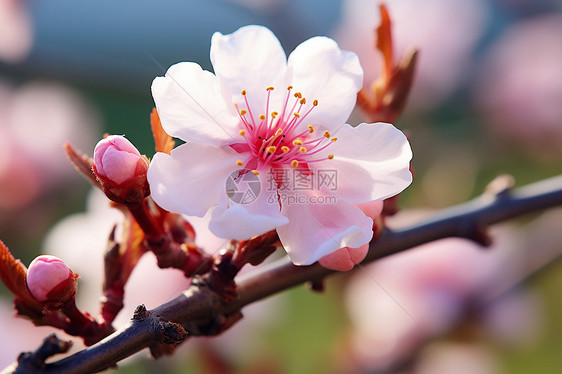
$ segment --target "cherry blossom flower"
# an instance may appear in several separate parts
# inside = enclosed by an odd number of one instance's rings
[[[363,73],[356,54],[340,50],[335,41],[326,37],[314,37],[300,44],[287,58],[277,38],[264,26],[246,26],[229,35],[215,33],[212,38],[210,55],[215,74],[204,70],[196,63],[186,62],[173,65],[164,76],[154,79],[152,90],[157,109],[166,132],[187,142],[173,150],[170,155],[157,153],[150,164],[148,178],[154,200],[164,208],[177,213],[200,216],[213,209],[210,228],[217,236],[242,240],[276,229],[283,245],[294,263],[301,265],[310,264],[342,247],[358,248],[372,239],[372,221],[355,204],[385,199],[400,192],[410,184],[409,162],[412,155],[408,142],[402,133],[391,125],[382,123],[351,126],[345,123],[354,107],[357,93],[362,87]],[[230,175],[236,181],[255,177],[261,187],[252,202],[229,199],[225,186]],[[337,176],[337,186],[321,185],[320,177],[323,171],[330,171]],[[294,185],[302,179],[314,180],[317,184],[300,190]]]

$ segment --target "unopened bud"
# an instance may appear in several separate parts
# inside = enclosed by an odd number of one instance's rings
[[[27,273],[27,285],[30,292],[35,299],[41,302],[57,305],[63,304],[75,296],[77,289],[77,280],[78,275],[72,272],[66,263],[57,257],[48,255],[42,255],[35,258],[29,266]]]
[[[93,170],[99,180],[106,195],[112,200],[119,203],[134,203],[142,201],[149,193],[148,180],[147,182],[148,159],[140,154],[136,147],[123,136],[111,135],[99,141],[94,150],[94,157]]]
[[[378,201],[374,201],[365,203],[357,204],[357,207],[359,207],[365,215],[369,217],[374,220],[378,218],[381,214],[383,209],[383,202],[384,201],[380,200]]]
[[[417,50],[413,49],[406,55],[402,59],[398,64],[395,64],[393,55],[394,45],[391,29],[391,19],[385,3],[380,3],[379,8],[381,23],[375,30],[376,47],[382,54],[384,61],[381,78],[371,84],[370,90],[364,88],[358,93],[357,104],[363,111],[367,119],[371,122],[381,122],[394,123],[402,112],[406,103],[413,81],[417,58]]]
[[[363,261],[369,250],[369,242],[357,248],[343,247],[334,252],[319,259],[319,264],[326,268],[338,271],[348,271],[354,268],[355,265]],[[356,205],[361,209],[366,216],[371,218],[375,223],[379,218],[383,209],[383,201],[373,201]],[[379,230],[374,231],[374,238],[380,234]]]
[[[358,248],[343,247],[332,253],[323,257],[319,261],[320,265],[325,268],[334,270],[339,271],[347,271],[352,270],[354,266],[362,261],[365,257],[368,252],[369,248],[369,243],[368,243]]]

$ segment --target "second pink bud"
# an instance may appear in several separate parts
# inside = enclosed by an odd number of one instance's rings
[[[34,259],[30,265],[27,272],[27,285],[29,290],[35,299],[41,302],[54,306],[59,306],[67,302],[76,295],[77,285],[76,279],[78,275],[72,272],[64,261],[54,256],[46,255],[42,255]]]

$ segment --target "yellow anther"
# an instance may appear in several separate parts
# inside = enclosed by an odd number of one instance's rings
[[[282,134],[283,130],[280,128],[276,131],[275,135],[278,136]]]
[[[240,160],[239,160],[235,163],[239,166],[242,166],[243,164],[244,163]]]
[[[282,146],[281,149],[283,153],[286,153],[290,151],[290,148],[286,146]]]
[[[293,87],[294,86],[290,85],[286,88],[289,90],[293,89]]]
[[[252,170],[252,173],[256,175],[259,175],[261,173],[257,170]]]
[[[276,152],[276,148],[275,146],[271,146],[267,148],[267,151],[270,153],[274,153]]]
[[[298,146],[302,146],[303,144],[304,143],[300,140],[298,139],[293,141],[293,145]]]
[[[242,136],[244,136],[246,132],[246,131],[242,129],[242,130],[239,131],[239,134]]]
[[[315,99],[313,102],[313,106],[317,106],[318,104],[318,100]]]
[[[323,136],[327,138],[330,138],[331,136],[330,132],[329,131],[325,131],[324,135]]]
[[[334,137],[330,140],[333,142],[337,141],[338,138],[336,137]]]
[[[264,114],[262,114],[259,116],[260,120],[264,120],[266,118]]]
[[[240,115],[244,116],[247,112],[247,111],[243,109],[240,111]]]
[[[291,163],[291,166],[294,168],[298,167],[298,163],[299,164],[297,160],[293,160]]]
[[[334,157],[334,155],[333,154],[329,154],[328,157],[328,159],[332,160]]]
[[[278,112],[275,112],[275,111],[271,113],[271,117],[273,118],[277,118],[276,117],[278,114]]]
[[[268,91],[274,90],[274,87],[272,86],[268,87],[267,86],[266,91]]]
[[[304,105],[305,103],[306,105],[306,98],[302,98],[300,101],[300,104]]]
[[[296,92],[294,95],[294,97],[301,99],[302,98],[302,94],[300,92]]]
[[[313,133],[314,131],[314,129],[312,125],[308,125],[308,129],[309,133]]]
[[[295,112],[294,115],[295,117],[300,118],[300,114]]]
[[[243,96],[246,95],[246,91],[244,88],[241,92],[241,93]]]
[[[304,147],[301,147],[300,150],[301,153],[304,153],[308,150]]]

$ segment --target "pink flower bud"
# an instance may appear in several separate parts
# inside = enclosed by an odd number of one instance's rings
[[[374,220],[379,217],[382,212],[384,204],[382,200],[378,200],[380,201],[374,201],[366,203],[358,204],[357,205],[363,212],[364,214]]]
[[[363,260],[368,252],[369,245],[368,243],[358,248],[343,247],[332,253],[321,258],[320,257],[319,263],[325,268],[334,270],[339,271],[348,271],[352,269],[355,265]]]
[[[42,255],[35,258],[29,266],[27,274],[27,285],[29,290],[35,299],[42,302],[56,304],[61,304],[66,302],[76,295],[77,288],[77,284],[76,280],[78,275],[73,273],[64,261],[54,256],[46,255]]]
[[[146,176],[148,168],[148,160],[143,156],[139,152],[132,143],[128,141],[125,137],[116,135],[111,135],[99,141],[96,146],[94,152],[94,159],[93,170],[101,183],[105,193],[112,200],[121,203],[129,202],[129,203],[142,201],[143,198],[148,195],[148,184]]]
[[[368,253],[369,243],[357,248],[343,247],[332,253],[323,257],[319,261],[320,265],[326,268],[338,271],[350,271],[354,266],[362,261]],[[363,212],[367,216],[374,220],[380,216],[383,208],[383,201],[374,201],[357,205]]]

